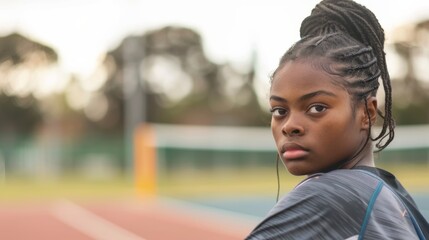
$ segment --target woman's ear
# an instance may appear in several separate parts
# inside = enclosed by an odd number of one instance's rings
[[[366,108],[365,105],[363,110],[364,112],[362,122],[362,128],[365,129],[369,129],[369,127],[374,125],[376,121],[377,117],[377,106],[378,106],[376,97],[369,97],[366,102]]]

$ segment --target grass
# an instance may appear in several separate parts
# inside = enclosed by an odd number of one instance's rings
[[[0,202],[34,201],[47,200],[59,198],[105,198],[126,197],[133,196],[135,191],[132,182],[128,179],[117,178],[115,179],[102,180],[94,181],[96,180],[83,179],[77,176],[69,176],[53,179],[33,179],[11,178],[6,180],[0,184]]]
[[[275,170],[271,169],[247,169],[249,170],[235,171],[227,171],[202,172],[184,173],[186,172],[171,174],[163,178],[160,182],[159,187],[159,192],[164,195],[183,197],[195,197],[243,195],[258,195],[260,194],[269,195],[277,193],[277,180]],[[294,177],[281,171],[281,187],[282,191],[288,191],[294,187],[303,177]]]

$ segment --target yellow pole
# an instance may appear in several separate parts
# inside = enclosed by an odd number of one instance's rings
[[[149,196],[156,196],[156,157],[155,134],[152,126],[148,124],[144,124],[137,128],[134,134],[134,161],[135,181],[137,193],[140,195]]]

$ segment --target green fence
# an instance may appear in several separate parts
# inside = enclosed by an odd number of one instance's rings
[[[0,164],[3,174],[14,176],[56,176],[64,174],[75,174],[84,173],[90,175],[91,171],[96,175],[109,174],[118,174],[124,171],[124,145],[122,136],[102,136],[89,136],[78,140],[70,140],[66,141],[60,138],[56,139],[50,139],[36,140],[32,138],[22,138],[12,141],[0,140]]]

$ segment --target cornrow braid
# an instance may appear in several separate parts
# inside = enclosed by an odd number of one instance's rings
[[[279,66],[273,75],[287,62],[296,59],[307,59],[328,73],[341,77],[344,81],[336,82],[344,86],[355,101],[365,101],[368,96],[376,96],[379,85],[378,79],[381,77],[385,94],[384,116],[380,110],[376,110],[383,120],[382,129],[378,136],[370,139],[377,141],[376,146],[380,152],[393,140],[395,123],[392,114],[392,92],[390,78],[387,68],[384,50],[384,31],[374,14],[365,7],[351,0],[323,0],[312,10],[311,15],[304,19],[301,25],[300,32],[301,39],[292,46],[281,58]]]

